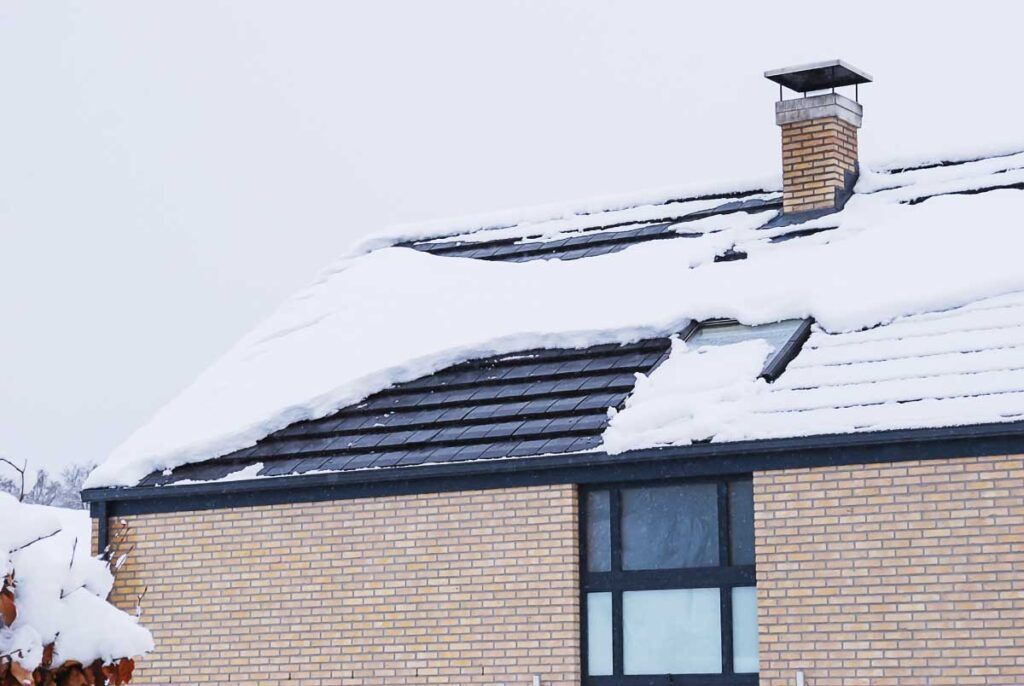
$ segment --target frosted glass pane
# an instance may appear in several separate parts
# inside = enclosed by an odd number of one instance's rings
[[[713,484],[688,484],[677,486],[622,490],[622,566],[626,570],[662,569],[719,565],[717,506],[717,486]]]
[[[729,484],[729,495],[730,541],[731,563],[735,565],[755,565],[754,538],[754,520],[752,486],[752,481],[739,481]]]
[[[718,588],[677,590],[633,591],[623,593],[623,630],[624,674],[652,675],[675,674],[720,673],[722,669],[720,611],[720,592]]]
[[[768,367],[801,324],[803,320],[786,320],[779,322],[754,326],[747,326],[739,324],[709,325],[702,325],[686,342],[688,347],[697,348],[704,346],[720,346],[753,339],[764,339],[772,346],[773,352],[766,360],[764,368]]]
[[[733,639],[734,663],[734,671],[738,673],[755,673],[759,671],[757,606],[756,593],[756,587],[738,587],[732,589]]]
[[[594,676],[613,674],[612,627],[612,594],[607,592],[587,594],[587,642],[588,674]]]
[[[688,347],[696,347],[712,345],[726,345],[742,341],[760,338],[767,340],[776,352],[785,344],[800,325],[802,320],[785,320],[780,322],[753,326],[747,326],[739,324],[704,325],[687,340]]]
[[[587,547],[587,565],[588,571],[595,572],[610,571],[610,531],[609,508],[609,491],[589,492],[586,499]]]

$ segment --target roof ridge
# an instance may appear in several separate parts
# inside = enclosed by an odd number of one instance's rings
[[[498,210],[423,221],[404,222],[391,225],[355,244],[351,252],[357,254],[405,243],[470,235],[482,231],[509,229],[524,225],[598,215],[643,207],[657,207],[686,202],[735,199],[762,193],[776,193],[781,191],[781,179],[776,176],[742,179],[728,183],[709,183],[667,186],[604,196],[590,196],[571,200],[504,208]]]

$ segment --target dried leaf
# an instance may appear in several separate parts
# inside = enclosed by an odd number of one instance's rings
[[[53,657],[55,643],[53,642],[44,646],[41,663],[41,667],[48,671],[51,666]]]
[[[52,671],[41,666],[35,670],[34,675],[37,686],[56,686],[55,678]]]
[[[12,662],[9,668],[11,676],[15,679],[17,683],[27,686],[32,686],[33,682],[32,672],[25,668],[17,662]]]
[[[69,667],[67,663],[59,670],[62,672],[57,679],[57,686],[88,686],[87,681],[80,664],[75,664]]]
[[[88,673],[90,680],[90,686],[103,686],[106,682],[106,677],[104,673],[102,661],[98,659],[90,666]]]
[[[13,573],[4,576],[2,587],[0,587],[0,618],[5,626],[12,626],[17,616],[17,612],[14,599],[14,578]]]
[[[120,660],[117,666],[120,679],[124,683],[128,683],[132,679],[135,664],[133,659],[126,658],[121,660]]]

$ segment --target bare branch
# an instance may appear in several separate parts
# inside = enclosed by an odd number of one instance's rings
[[[18,498],[20,502],[24,501],[25,491],[25,475],[27,468],[27,459],[23,465],[24,466],[18,467],[12,460],[0,456],[0,462],[6,463],[18,473],[20,477],[20,494]]]
[[[115,575],[127,560],[129,555],[133,552],[135,548],[134,542],[124,553],[119,555],[114,562],[111,570]]]
[[[137,597],[136,606],[136,611],[135,615],[137,619],[141,618],[142,610],[142,602],[144,597],[148,590],[148,586],[145,586],[142,591]]]
[[[43,540],[50,538],[56,535],[62,531],[59,527],[58,529],[48,534],[39,537],[20,546],[8,551],[8,554],[12,554],[28,547]]]
[[[61,590],[59,596],[61,600],[80,590],[84,589],[86,586],[84,583],[69,591]]]
[[[108,567],[111,567],[110,562],[120,557],[119,552],[130,530],[130,527],[126,520],[121,519],[119,527],[102,553],[101,557],[108,563]],[[112,573],[117,569],[111,568]]]
[[[24,649],[16,649],[8,653],[4,654],[0,654],[0,661],[5,660],[13,662],[15,657],[19,658],[19,659],[24,657]]]

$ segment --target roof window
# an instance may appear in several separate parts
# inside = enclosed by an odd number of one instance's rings
[[[688,347],[693,348],[727,345],[743,341],[759,339],[765,340],[774,348],[772,353],[766,360],[760,376],[770,381],[778,377],[797,353],[810,332],[811,319],[794,319],[761,325],[747,326],[730,319],[704,321],[685,339]]]

